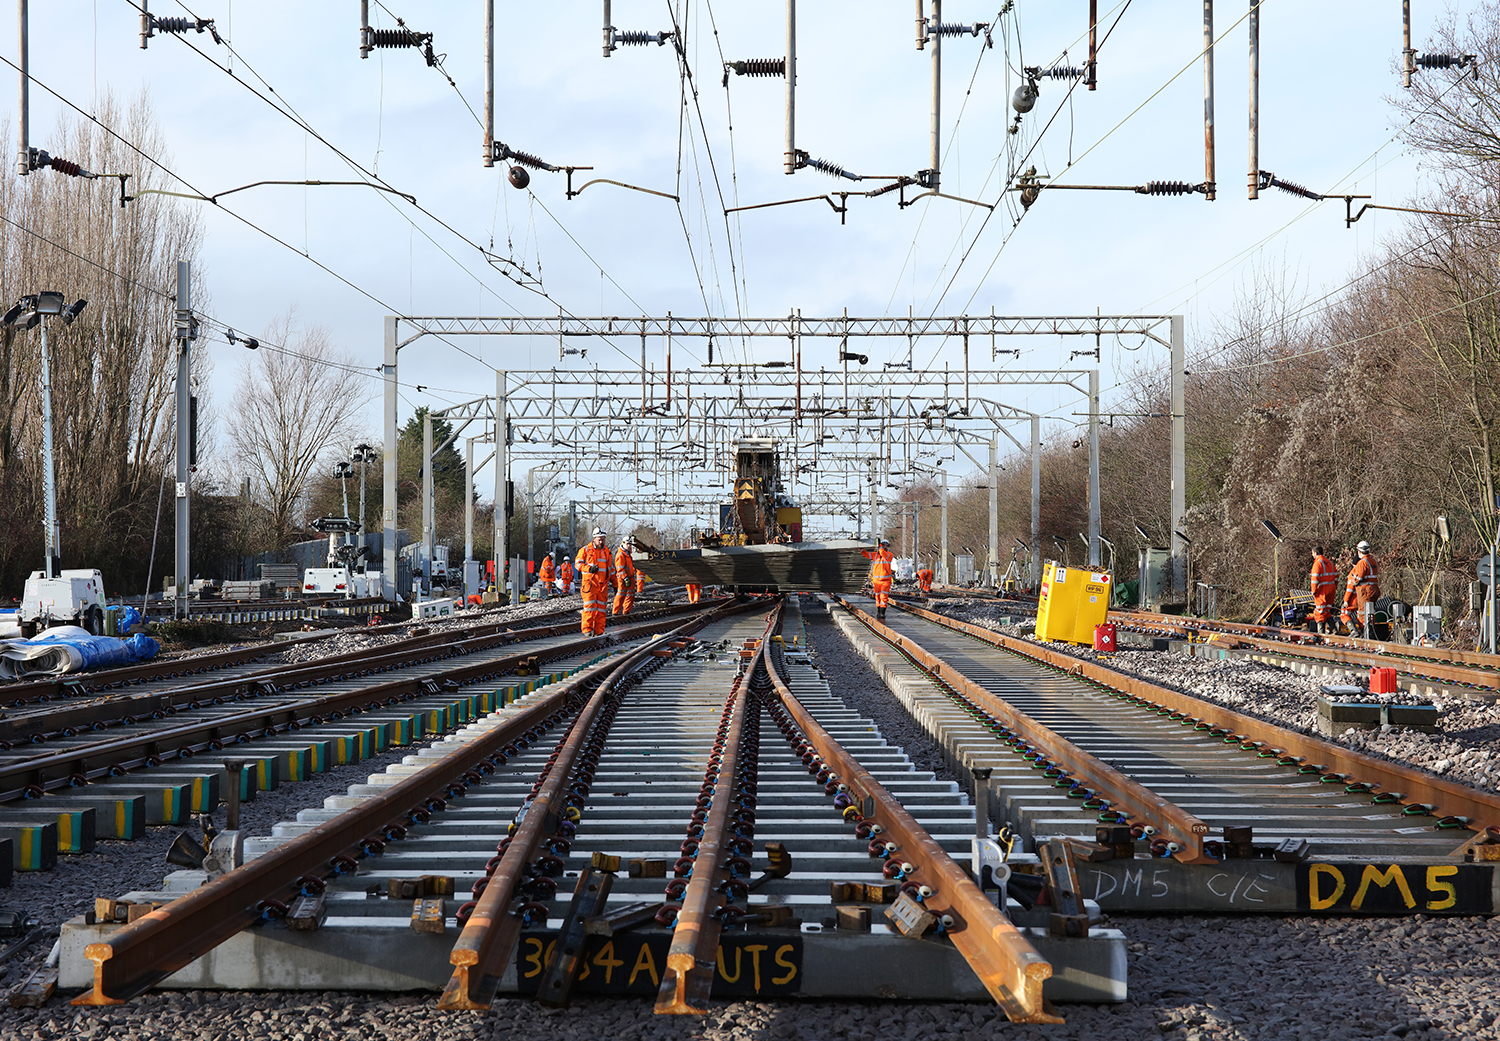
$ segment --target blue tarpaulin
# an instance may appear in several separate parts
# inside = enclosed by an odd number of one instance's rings
[[[30,640],[0,640],[0,678],[14,679],[37,675],[53,675],[126,665],[155,657],[160,648],[156,641],[139,633],[127,640],[92,635],[79,626],[54,626]]]

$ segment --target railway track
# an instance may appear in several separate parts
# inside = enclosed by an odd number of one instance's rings
[[[1500,698],[1500,656],[1337,635],[1318,635],[1299,630],[1137,612],[1111,611],[1109,617],[1120,629],[1160,638],[1179,640],[1200,646],[1192,653],[1242,656],[1288,666],[1304,672],[1332,672],[1384,667],[1395,668],[1399,685],[1417,694],[1449,693],[1489,701]]]
[[[1090,927],[1081,903],[1065,937],[1057,914],[998,904],[959,865],[974,843],[974,809],[954,786],[917,772],[869,723],[838,701],[801,653],[800,616],[764,600],[716,610],[521,699],[384,774],[248,845],[245,867],[200,886],[202,875],[174,875],[171,893],[129,895],[151,903],[190,890],[126,927],[74,921],[63,935],[64,986],[93,984],[79,1003],[118,1003],[154,985],[271,987],[441,990],[440,1008],[484,1008],[500,993],[531,993],[558,1005],[575,989],[655,995],[659,1013],[701,1012],[710,996],[992,997],[1015,1021],[1058,1022],[1048,998],[1123,999],[1123,936]],[[887,905],[904,925],[887,926]]]
[[[1339,635],[1315,634],[1302,630],[1142,611],[1111,609],[1107,617],[1121,631],[1183,643],[1182,650],[1201,656],[1249,658],[1312,674],[1335,674],[1381,667],[1395,669],[1399,686],[1419,695],[1451,694],[1478,700],[1500,700],[1500,656],[1440,647],[1433,647]],[[1024,600],[1006,600],[984,590],[939,587],[940,599],[958,596],[976,599],[999,599],[1015,606],[1017,617],[1035,615],[1035,604]],[[922,604],[918,597],[898,597],[907,604]]]
[[[177,664],[148,677],[131,668],[87,678],[105,691],[87,691],[57,701],[48,684],[29,685],[34,696],[0,720],[0,845],[10,843],[0,863],[14,870],[47,870],[60,854],[89,852],[98,838],[136,839],[152,824],[186,824],[194,813],[212,812],[236,785],[241,799],[452,729],[480,716],[599,653],[615,640],[635,638],[694,608],[680,607],[614,619],[606,637],[581,637],[569,611],[521,628],[495,621],[455,631],[422,633],[373,648],[299,664],[271,664],[239,655],[211,656],[204,673]],[[502,678],[479,696],[457,696],[455,690],[478,677]]]
[[[852,597],[838,619],[961,769],[986,769],[1011,825],[1032,840],[1062,834],[1100,846],[1084,869],[1084,890],[1108,910],[1248,910],[1347,913],[1492,913],[1500,805],[1496,796],[1273,725],[1085,661],[905,605],[881,626]],[[1120,842],[1122,827],[1134,834]]]

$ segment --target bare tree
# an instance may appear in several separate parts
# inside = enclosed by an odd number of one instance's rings
[[[135,201],[121,208],[117,180],[82,180],[44,169],[24,178],[0,178],[0,302],[6,305],[25,294],[51,289],[90,302],[77,322],[49,327],[55,433],[55,463],[65,564],[101,567],[110,588],[125,588],[145,575],[159,484],[171,450],[170,408],[174,375],[172,288],[176,261],[196,259],[203,233],[189,206],[149,190],[175,187],[163,171],[142,156],[171,164],[145,96],[125,106],[107,94],[98,105],[98,124],[64,119],[46,148],[91,170],[130,172]],[[10,537],[0,541],[0,583],[12,587],[41,559],[41,409],[39,397],[40,336],[10,327],[0,335],[0,523]],[[194,298],[203,306],[202,270],[195,264]],[[8,128],[0,131],[0,152],[10,153]]]
[[[326,331],[320,327],[298,329],[294,313],[287,313],[267,330],[260,349],[242,367],[241,380],[227,424],[227,436],[244,472],[251,474],[267,497],[264,504],[269,516],[267,535],[273,547],[284,546],[301,519],[300,513],[314,468],[332,447],[342,451],[360,427],[360,413],[370,394],[370,385],[349,357],[335,350]]]

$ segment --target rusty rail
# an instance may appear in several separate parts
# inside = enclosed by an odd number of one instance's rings
[[[1213,863],[1217,861],[1202,846],[1210,828],[1199,818],[1123,774],[1035,720],[974,681],[908,637],[903,636],[846,602],[846,606],[861,622],[907,654],[934,677],[980,705],[1052,762],[1065,766],[1068,772],[1116,809],[1157,826],[1162,838],[1181,847],[1172,857],[1185,863]],[[929,611],[897,603],[900,609],[973,635],[997,635],[987,630],[949,619]]]
[[[61,696],[72,703],[0,719],[0,739],[30,737],[36,733],[91,726],[95,721],[114,723],[128,715],[146,715],[206,698],[236,696],[257,684],[272,682],[284,687],[346,678],[386,666],[400,666],[403,658],[417,658],[424,650],[451,656],[467,647],[478,649],[509,642],[539,639],[576,630],[576,612],[558,612],[525,620],[529,622],[557,619],[548,624],[518,628],[505,623],[488,623],[454,631],[430,633],[409,637],[381,647],[334,655],[300,665],[276,665],[236,675],[162,689],[113,694],[104,693],[109,687],[209,672],[290,649],[280,646],[219,653],[152,666],[144,665],[98,673],[72,675],[55,681],[29,682],[0,688],[0,700],[17,710]],[[676,605],[657,611],[627,615],[630,624],[691,611],[708,605]],[[617,616],[608,620],[617,628],[625,621]],[[372,633],[389,630],[387,625],[367,630]],[[358,666],[351,670],[338,671],[340,665]],[[16,694],[31,694],[31,703]],[[205,665],[191,664],[208,658]]]
[[[1228,741],[1238,739],[1242,749],[1277,758],[1287,766],[1317,766],[1322,777],[1341,775],[1345,782],[1404,796],[1402,801],[1413,806],[1431,806],[1433,815],[1468,818],[1471,830],[1500,825],[1500,797],[1395,763],[1369,756],[1314,736],[1302,734],[1210,702],[1163,687],[1113,669],[930,612],[904,607],[902,609],[1002,648],[1143,701],[1143,707],[1169,715],[1175,720]]]
[[[437,1005],[443,1010],[480,1010],[489,1008],[522,929],[522,919],[510,910],[515,890],[554,821],[561,799],[570,782],[579,751],[588,738],[589,729],[616,683],[660,647],[732,611],[749,610],[750,603],[727,605],[640,648],[616,666],[583,708],[516,831],[449,955],[454,971]]]
[[[190,721],[148,732],[0,761],[0,802],[111,777],[117,769],[131,769],[169,758],[188,758],[200,752],[217,750],[241,734],[275,734],[306,723],[387,706],[432,692],[430,684],[447,680],[474,682],[516,666],[535,652],[522,649],[513,655],[467,664],[459,664],[439,675],[394,680],[340,693],[308,696],[295,701],[248,707],[242,713]],[[644,620],[600,637],[588,636],[546,649],[550,658],[606,646],[610,640],[640,636],[658,629],[659,623]],[[500,637],[490,637],[492,647]]]
[[[1063,1020],[1042,995],[1044,982],[1053,975],[1051,965],[887,789],[865,770],[807,711],[774,668],[768,670],[778,698],[826,764],[831,765],[865,817],[874,820],[899,848],[900,857],[916,865],[915,876],[934,891],[923,904],[935,914],[950,914],[955,921],[946,934],[1011,1022],[1062,1024]]]
[[[1207,643],[1227,649],[1246,650],[1284,659],[1292,658],[1358,669],[1377,667],[1393,667],[1397,672],[1426,682],[1492,690],[1500,689],[1500,676],[1490,668],[1446,664],[1430,659],[1340,647],[1294,643],[1243,634],[1213,634]]]
[[[728,826],[738,777],[741,743],[752,694],[750,687],[757,670],[765,665],[769,638],[779,627],[782,609],[780,604],[768,615],[767,626],[749,663],[736,677],[725,706],[730,720],[723,746],[717,779],[694,861],[692,873],[678,913],[655,1006],[657,1014],[701,1014],[706,1012],[714,975],[715,958],[723,920],[713,913],[726,902],[718,887],[723,876]]]
[[[299,878],[347,869],[359,853],[383,848],[384,837],[402,833],[414,810],[426,810],[438,793],[461,794],[460,786],[478,782],[500,750],[563,709],[583,686],[623,666],[621,661],[607,661],[580,672],[481,736],[458,745],[450,755],[351,809],[129,924],[84,952],[95,964],[93,989],[74,1000],[77,1005],[116,1005],[140,994],[261,918],[267,902],[290,896]],[[649,652],[655,645],[691,632],[719,614],[697,617],[627,656],[626,663]]]
[[[1295,629],[1140,612],[1111,610],[1108,617],[1122,627],[1157,633],[1169,633],[1185,638],[1218,634],[1257,641],[1255,645],[1273,649],[1296,648],[1288,653],[1365,667],[1374,666],[1395,667],[1398,672],[1424,679],[1431,679],[1471,686],[1493,688],[1500,687],[1500,657],[1482,653],[1373,640],[1334,634],[1315,634]],[[1349,657],[1337,656],[1340,651]]]

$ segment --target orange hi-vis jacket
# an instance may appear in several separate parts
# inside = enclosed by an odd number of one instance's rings
[[[585,601],[597,600],[602,604],[615,580],[615,567],[613,558],[607,546],[596,549],[591,543],[584,546],[576,556],[576,567]]]
[[[1361,605],[1379,600],[1380,592],[1378,563],[1372,555],[1366,554],[1352,567],[1347,578],[1345,602]]]
[[[1314,558],[1310,574],[1310,582],[1314,603],[1318,605],[1331,605],[1335,603],[1337,580],[1337,569],[1326,556],[1319,555]]]
[[[636,570],[631,553],[622,546],[616,551],[614,558],[614,565],[616,582],[621,590],[628,588],[634,592],[635,586]]]
[[[564,557],[559,566],[558,573],[558,579],[570,588],[576,573],[572,562],[569,558]]]
[[[551,556],[546,556],[538,567],[537,578],[539,582],[549,584],[553,582],[554,578],[554,565]]]
[[[883,581],[888,583],[893,577],[893,555],[889,550],[878,548],[873,551],[863,551],[863,556],[873,561],[871,572],[872,582],[879,583]]]

